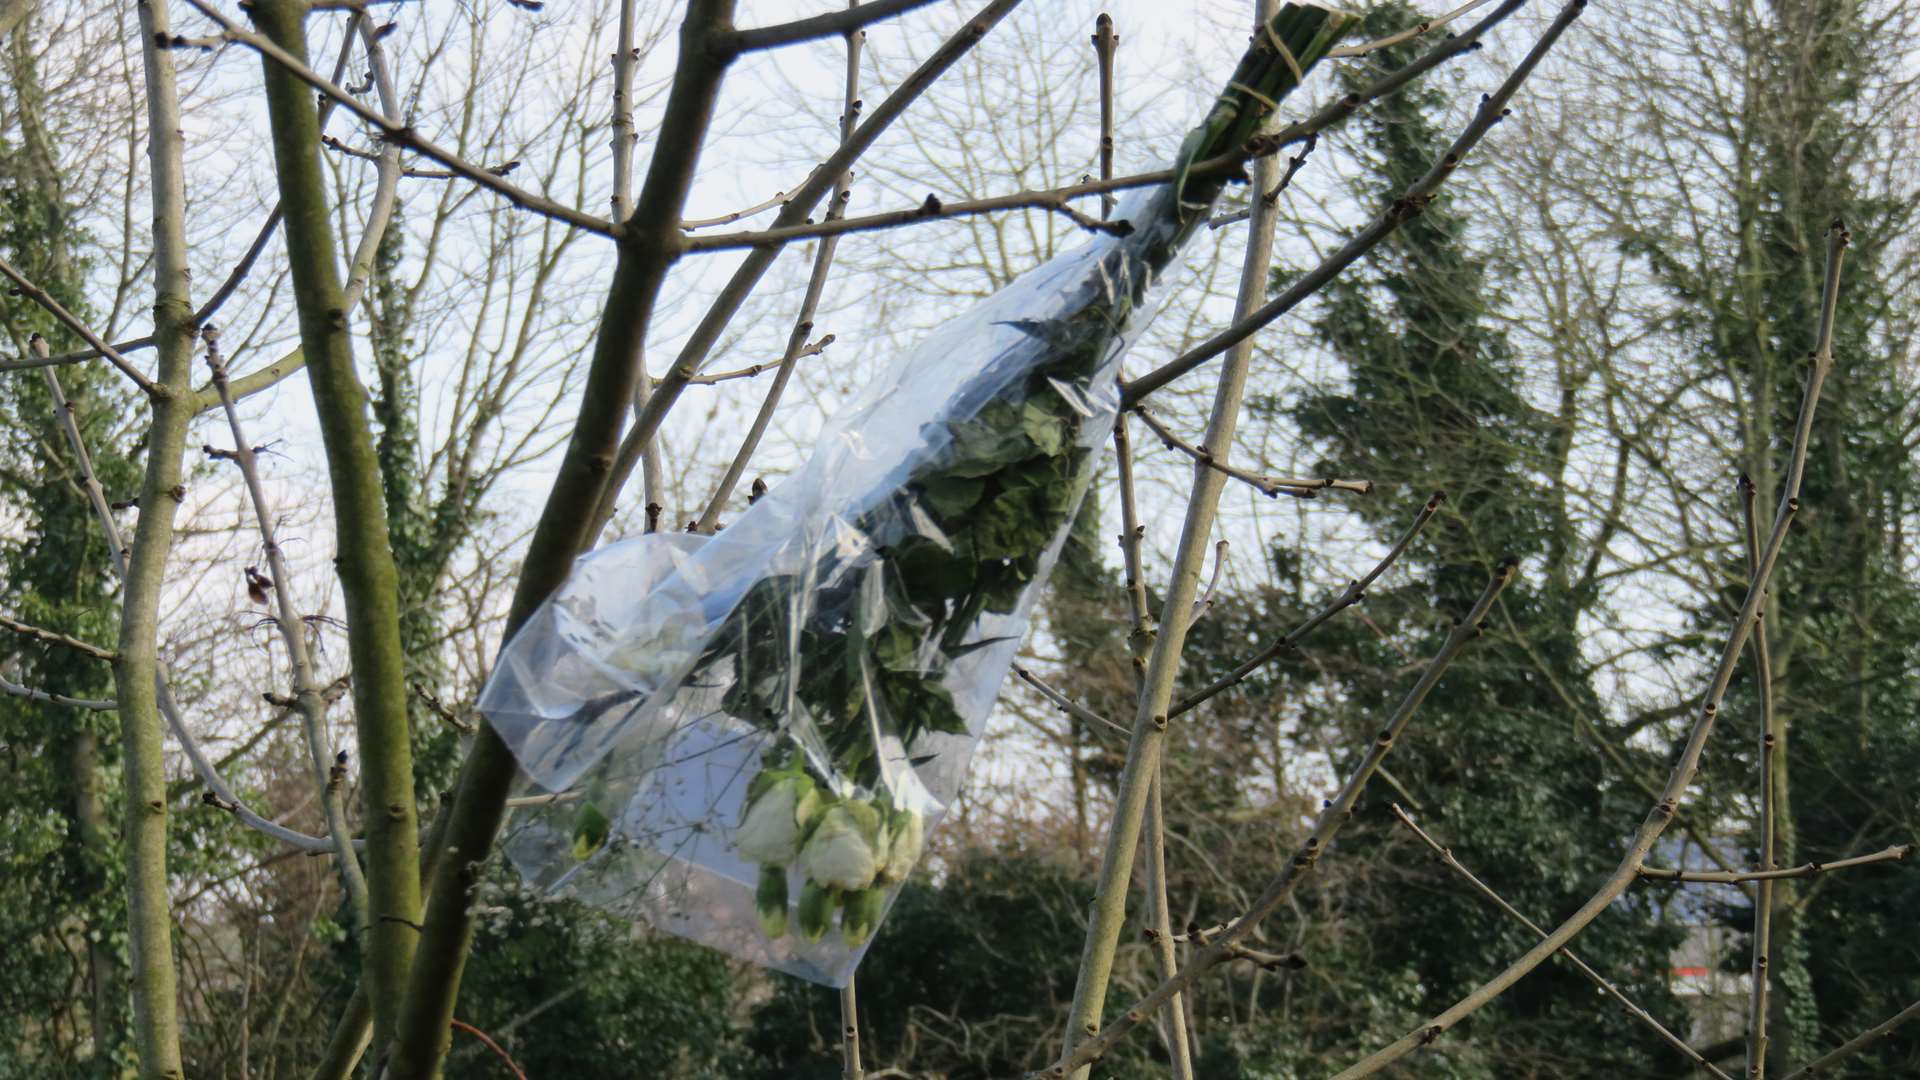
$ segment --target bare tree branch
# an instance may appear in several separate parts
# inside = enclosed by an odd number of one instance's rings
[[[117,709],[117,703],[111,700],[74,698],[25,686],[0,677],[0,693],[40,703],[71,707],[91,711],[113,711]]]
[[[802,301],[778,370],[736,452],[696,524],[696,531],[713,532],[723,509],[757,449],[788,384],[798,360],[817,353],[833,340],[831,333],[824,336],[814,345],[807,345],[838,242],[828,236],[819,242]],[[843,148],[853,137],[859,106],[859,60],[865,32],[849,32],[846,37],[846,59],[843,108],[840,118],[840,138]],[[836,179],[833,195],[828,202],[827,219],[831,220],[843,212],[849,199],[850,172],[842,172]],[[694,376],[688,382],[700,381],[702,376]],[[710,376],[711,381],[718,381],[722,376]]]
[[[611,61],[614,76],[611,150],[613,157],[612,221],[617,226],[623,223],[631,212],[633,156],[636,142],[632,104],[634,75],[638,62],[635,45],[636,0],[620,0],[616,48]]]
[[[266,586],[278,608],[274,620],[287,651],[294,706],[300,714],[314,779],[318,786],[340,878],[363,937],[372,933],[366,880],[354,850],[345,808],[344,761],[336,762],[325,728],[326,698],[316,675],[306,640],[306,628],[292,599],[290,572],[276,534],[273,517],[259,473],[257,455],[248,441],[230,391],[217,328],[209,324],[201,329],[211,381],[221,400],[235,445],[230,457],[241,472],[272,577]]]
[[[766,245],[753,249],[721,290],[621,440],[600,501],[593,514],[593,534],[598,536],[612,516],[620,493],[639,458],[692,376],[698,373],[721,334],[779,254],[781,245]],[[852,136],[797,189],[775,218],[776,228],[800,223],[861,155],[914,101],[1022,1],[992,0],[940,46],[856,128]]]
[[[248,277],[282,220],[281,210],[277,200],[248,248],[220,285],[194,315],[195,325],[204,324],[222,309]],[[356,10],[347,27],[331,78],[336,84],[344,75],[352,49],[354,31],[358,28],[369,42],[369,58],[377,73],[384,71],[384,63],[378,51],[377,42],[362,10]],[[82,362],[102,355],[98,350],[89,349],[29,360],[0,361],[0,370]],[[123,354],[154,346],[154,336],[146,335],[115,344],[113,348]],[[323,98],[318,107],[322,130],[335,107],[333,99]],[[376,199],[375,215],[370,215],[369,226],[375,221],[385,222]],[[202,393],[201,408],[210,408],[219,404]],[[368,228],[377,243],[378,230]],[[390,109],[394,102],[382,97]]]
[[[1176,176],[1173,169],[1162,169],[1116,178],[1110,176],[1049,189],[1030,190],[979,199],[945,202],[932,195],[918,207],[830,221],[804,222],[804,213],[761,230],[687,238],[684,250],[693,253],[788,243],[796,239],[898,228],[931,221],[1018,209],[1048,209],[1069,217],[1085,229],[1123,234],[1124,223],[1111,223],[1084,215],[1070,206],[1070,200],[1170,182]],[[1243,179],[1245,162],[1269,157],[1287,146],[1312,139],[1318,133],[1346,119],[1366,103],[1395,92],[1444,61],[1476,48],[1483,34],[1524,4],[1526,0],[1509,0],[1465,33],[1437,45],[1427,54],[1360,91],[1341,97],[1307,118],[1272,133],[1250,139],[1244,151],[1193,164],[1187,175],[1195,177],[1218,176]]]
[[[688,381],[690,385],[716,385],[720,383],[758,376],[769,371],[778,372],[782,365],[781,360],[767,363],[759,363],[733,370],[693,376]],[[795,360],[821,355],[836,339],[836,335],[829,333],[814,341],[805,344],[794,357]]]
[[[249,47],[380,130],[386,141],[414,150],[468,180],[503,197],[517,207],[611,238],[619,232],[614,222],[585,213],[518,187],[484,166],[471,163],[425,138],[412,128],[360,102],[356,97],[262,36],[246,30],[205,0],[186,0],[190,5],[220,26],[230,40]]]
[[[1014,675],[1040,693],[1043,698],[1065,713],[1086,722],[1101,726],[1124,735],[1129,733],[1127,728],[1092,709],[1076,701],[1041,678],[1025,666],[1016,663],[1012,668]]]
[[[1893,845],[1873,853],[1827,862],[1810,862],[1795,867],[1759,869],[1747,871],[1694,871],[1643,865],[1638,869],[1639,876],[1655,881],[1731,884],[1752,881],[1766,881],[1813,877],[1835,871],[1888,862],[1904,860],[1913,850],[1913,844]]]
[[[716,47],[739,53],[776,48],[839,35],[844,36],[877,22],[892,18],[931,4],[935,0],[875,0],[864,5],[780,24],[733,31],[719,36]]]
[[[725,70],[709,39],[732,21],[733,0],[694,0],[681,27],[681,59],[666,103],[653,158],[631,216],[622,225],[613,275],[572,434],[531,539],[503,630],[507,640],[564,581],[578,555],[591,547],[601,525],[588,511],[605,500],[620,422],[644,375],[640,362],[643,345],[674,251],[674,238],[712,118]],[[450,1022],[473,930],[470,892],[500,825],[517,764],[511,751],[491,727],[482,727],[471,744],[451,806],[443,811],[444,830],[428,851],[435,864],[416,962],[408,979],[405,1010],[389,1064],[393,1080],[430,1080],[438,1074],[448,1046]]]
[[[163,394],[162,389],[131,364],[124,356],[96,335],[52,296],[28,279],[4,259],[0,259],[0,274],[14,283],[16,291],[45,310],[88,344],[138,387],[150,400]],[[45,347],[43,342],[32,361],[10,361],[0,365],[0,371],[49,366],[51,358],[41,352]]]
[[[1427,173],[1387,207],[1378,218],[1277,297],[1194,348],[1124,387],[1122,403],[1131,408],[1150,394],[1223,353],[1298,305],[1422,210],[1474,146],[1508,113],[1506,105],[1567,28],[1585,9],[1585,0],[1569,0],[1529,51],[1494,92],[1483,97],[1473,119]],[[1481,27],[1503,18],[1509,7],[1503,5],[1482,21]]]
[[[357,373],[320,159],[318,120],[297,67],[306,67],[305,0],[254,0],[249,14],[263,30],[262,73],[302,346],[330,481],[337,553],[334,563],[344,599],[366,839],[367,932],[362,946],[377,1043],[392,1037],[397,1025],[421,910],[419,831],[394,562],[382,481],[366,410],[367,393]]]
[[[1345,480],[1330,478],[1294,478],[1276,477],[1259,474],[1219,460],[1210,452],[1193,444],[1180,436],[1143,406],[1131,410],[1160,438],[1167,448],[1177,450],[1194,460],[1253,487],[1262,494],[1272,498],[1284,494],[1297,498],[1315,499],[1321,490],[1336,490],[1364,494],[1370,493],[1375,485],[1369,480]]]
[[[1468,2],[1436,18],[1422,21],[1404,30],[1370,41],[1350,46],[1343,46],[1328,51],[1328,58],[1356,57],[1387,48],[1415,38],[1445,26],[1457,18],[1485,5],[1490,0],[1468,0]]]
[[[1826,1070],[1838,1062],[1888,1037],[1897,1029],[1920,1015],[1920,1001],[1916,1001],[1881,1023],[1861,1033],[1840,1046],[1788,1074],[1783,1080],[1802,1080],[1827,1074]]]
[[[0,614],[0,628],[45,644],[54,645],[109,663],[116,662],[119,658],[116,653],[63,633],[43,629]]]
[[[981,199],[946,202],[931,194],[917,207],[854,218],[841,218],[754,231],[715,234],[688,238],[683,247],[692,254],[781,244],[813,237],[827,237],[905,227],[933,221],[1018,209],[1047,209],[1065,216],[1087,231],[1120,236],[1131,234],[1132,226],[1128,221],[1106,221],[1090,216],[1071,206],[1068,199],[1130,187],[1162,183],[1172,178],[1171,172],[1141,174],[1123,181],[1090,181],[1058,189],[1027,191]]]
[[[1197,589],[1227,474],[1212,466],[1229,462],[1251,366],[1251,343],[1229,351],[1217,382],[1202,447],[1206,455],[1196,460],[1181,531],[1150,651],[1136,645],[1135,656],[1146,651],[1146,664],[1139,682],[1132,734],[1111,814],[1062,1051],[1071,1058],[1080,1042],[1099,1031],[1126,906],[1133,863],[1146,817],[1149,834],[1162,782],[1161,762],[1175,680],[1194,613]],[[1272,260],[1276,208],[1255,202],[1233,310],[1240,319],[1264,297]],[[1255,41],[1263,31],[1292,68],[1292,87],[1297,87],[1304,76],[1271,27],[1277,5],[1271,0],[1255,0]],[[1260,190],[1276,181],[1276,163],[1266,156],[1255,163],[1254,183]],[[1149,860],[1160,859],[1156,888],[1164,891],[1164,852],[1153,848],[1150,834]],[[1090,1070],[1079,1060],[1066,1071],[1075,1080],[1085,1080]],[[1164,899],[1155,895],[1155,918],[1164,913]],[[1170,1004],[1181,991],[1176,986],[1162,1004]],[[1177,1050],[1180,1024],[1170,1024]],[[1171,927],[1156,925],[1164,935]]]
[[[147,116],[153,229],[154,337],[158,352],[157,379],[170,393],[147,396],[151,406],[139,518],[123,574],[123,599],[115,679],[124,767],[123,847],[128,876],[129,934],[135,1048],[142,1073],[154,1077],[185,1077],[180,1045],[178,976],[173,956],[173,921],[168,899],[166,786],[161,713],[181,732],[158,653],[159,608],[179,503],[192,362],[192,314],[186,241],[183,129],[173,54],[159,45],[171,31],[166,0],[138,4]],[[110,538],[109,549],[119,554],[124,546]]]
[[[349,266],[343,309],[349,314],[358,306],[371,277],[374,261],[396,204],[398,181],[402,173],[398,145],[388,144],[376,157],[375,192]],[[400,109],[400,96],[395,88],[378,29],[357,13],[349,22],[333,78],[337,82],[345,67],[354,32],[358,32],[368,64],[370,79],[384,107],[391,113]],[[275,362],[231,380],[229,391],[236,401],[267,389],[305,368],[307,356],[298,346]],[[203,412],[219,406],[221,401],[210,386],[196,394],[196,409]],[[318,118],[322,131],[334,105],[332,99],[322,97]],[[272,225],[278,220],[280,208],[276,202],[275,212],[255,242],[258,247],[270,234]],[[208,315],[204,309],[200,316],[203,321]]]
[[[1576,956],[1571,950],[1563,948],[1558,954],[1604,993],[1616,1000],[1632,1015],[1655,1031],[1660,1038],[1685,1056],[1699,1068],[1722,1080],[1731,1080],[1725,1072],[1707,1060],[1688,1043],[1665,1027],[1643,1007],[1629,998],[1613,983]],[[1449,848],[1442,846],[1420,827],[1397,803],[1392,808],[1395,817],[1427,846],[1443,864],[1461,876],[1476,891],[1510,917],[1542,938],[1548,933],[1513,906],[1458,861]]]
[[[194,772],[209,791],[208,803],[226,811],[246,826],[301,851],[314,852],[330,850],[328,839],[310,836],[267,819],[247,806],[221,776],[220,766],[210,762],[189,729],[172,693],[165,664],[156,661],[153,667],[153,704],[186,754]],[[43,371],[51,397],[109,551],[109,557],[125,588],[132,586],[134,551],[127,545],[101,489],[89,451],[55,371],[50,367]],[[0,617],[0,628],[47,633]],[[101,659],[119,661],[119,655],[102,651]],[[170,784],[164,789],[169,797],[174,793]],[[97,647],[77,642],[89,651]]]
[[[1359,579],[1351,582],[1341,593],[1280,639],[1215,682],[1174,705],[1169,712],[1170,717],[1180,715],[1244,681],[1252,672],[1284,653],[1296,650],[1303,637],[1339,612],[1363,600],[1366,591],[1406,550],[1436,512],[1444,498],[1444,493],[1436,492],[1423,506],[1409,527],[1375,566]]]
[[[1750,642],[1758,704],[1759,736],[1759,766],[1760,870],[1767,873],[1777,869],[1777,836],[1775,771],[1784,730],[1775,713],[1773,675],[1765,616],[1767,609],[1764,599],[1756,614]],[[1775,893],[1771,877],[1761,877],[1755,890],[1753,931],[1751,935],[1750,996],[1747,1039],[1747,1074],[1751,1080],[1764,1080],[1767,1061],[1768,1000],[1771,981],[1770,961]],[[1743,474],[1739,481],[1749,573],[1758,571],[1762,549],[1755,503],[1755,484]]]

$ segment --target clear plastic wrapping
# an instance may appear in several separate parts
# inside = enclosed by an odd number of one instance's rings
[[[1132,226],[1126,236],[1104,234],[1047,262],[929,335],[827,425],[809,461],[716,535],[648,534],[590,553],[504,649],[479,707],[517,756],[536,798],[512,817],[503,845],[530,883],[630,915],[745,959],[828,985],[844,985],[932,830],[951,804],[1116,416],[1119,360],[1150,319],[1149,290],[1218,194],[1219,180],[1190,180],[1134,193],[1114,215]],[[1182,155],[1186,157],[1218,148],[1200,139]]]

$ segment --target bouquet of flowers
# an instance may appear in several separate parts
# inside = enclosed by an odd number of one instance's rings
[[[842,984],[922,849],[926,831],[958,789],[967,759],[1026,627],[1027,614],[1065,537],[1116,415],[1119,359],[1150,318],[1149,291],[1214,203],[1224,179],[1188,173],[1192,164],[1238,150],[1347,25],[1346,15],[1290,3],[1259,33],[1205,120],[1182,144],[1174,182],[1136,193],[1114,215],[1123,225],[1029,273],[933,334],[830,425],[809,463],[714,537],[648,534],[593,553],[505,649],[480,704],[547,800],[516,817],[507,847],[526,875],[757,961],[824,982]]]

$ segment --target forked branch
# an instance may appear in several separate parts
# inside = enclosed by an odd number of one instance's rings
[[[1618,1002],[1632,1015],[1650,1028],[1662,1039],[1702,1070],[1722,1080],[1732,1080],[1727,1074],[1705,1058],[1688,1043],[1665,1027],[1643,1007],[1629,998],[1613,983],[1580,959],[1570,949],[1562,949],[1559,955],[1604,993]],[[1418,825],[1399,805],[1392,806],[1394,816],[1432,851],[1441,862],[1463,878],[1473,889],[1512,919],[1525,926],[1538,936],[1545,937],[1547,932],[1514,907],[1461,863],[1448,848],[1441,845]]]

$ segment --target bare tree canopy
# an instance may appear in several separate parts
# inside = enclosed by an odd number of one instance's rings
[[[1276,0],[850,0],[839,2],[0,0],[0,742],[10,781],[0,803],[0,1076],[896,1078],[1894,1076],[1918,1071],[1920,680],[1920,373],[1913,349],[1917,6],[1905,0],[1379,0],[1352,11]]]

